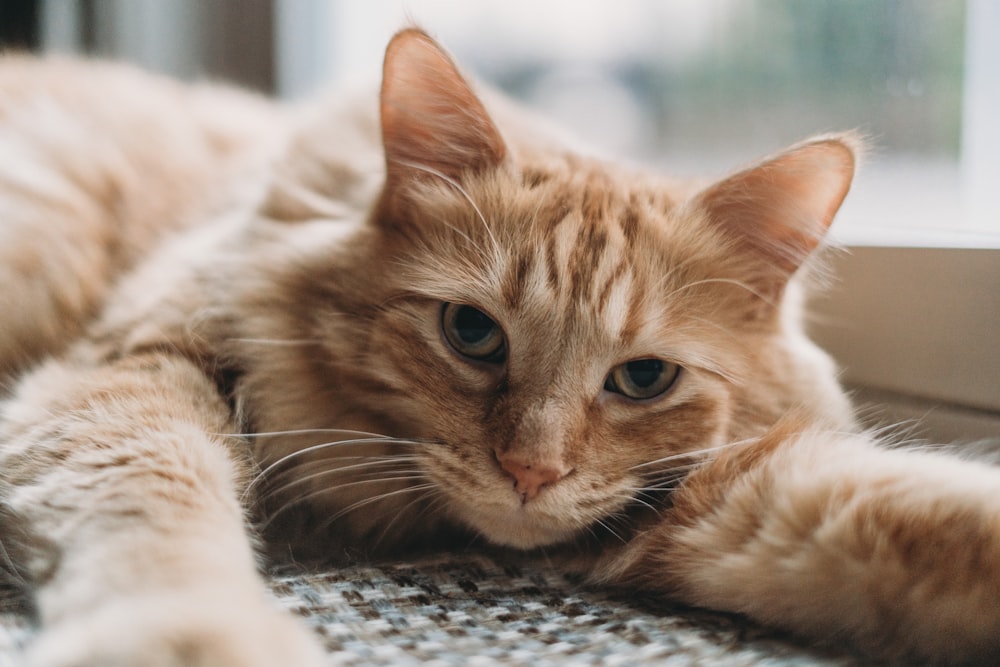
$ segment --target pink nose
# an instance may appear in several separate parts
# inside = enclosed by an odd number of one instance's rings
[[[522,497],[523,502],[534,499],[539,493],[543,487],[553,484],[565,477],[568,472],[561,463],[541,462],[523,463],[510,454],[498,454],[497,457],[502,469],[514,479],[514,488]]]

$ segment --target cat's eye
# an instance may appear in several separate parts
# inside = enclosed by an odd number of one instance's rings
[[[497,323],[479,309],[466,305],[451,303],[445,303],[442,310],[441,326],[445,339],[460,354],[472,359],[496,363],[504,361],[506,354],[506,342],[503,332]]]
[[[672,387],[680,374],[680,366],[658,359],[648,358],[630,361],[615,367],[608,376],[604,388],[608,391],[614,392],[636,400],[653,398],[662,394]]]

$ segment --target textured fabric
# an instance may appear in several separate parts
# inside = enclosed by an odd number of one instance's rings
[[[272,576],[272,589],[278,603],[304,618],[321,638],[330,653],[330,665],[371,666],[445,666],[528,665],[535,667],[578,665],[704,665],[839,666],[857,665],[855,660],[802,646],[731,616],[694,610],[683,610],[640,599],[624,599],[586,586],[545,566],[504,566],[486,557],[429,559],[413,563],[348,568],[317,573],[285,573]],[[0,614],[0,667],[15,665],[15,650],[31,638],[31,624],[22,603],[11,596]]]

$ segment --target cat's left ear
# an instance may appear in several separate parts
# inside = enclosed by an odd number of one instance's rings
[[[505,143],[482,103],[446,52],[422,30],[411,28],[397,33],[388,45],[384,63],[380,103],[381,125],[387,170],[387,194],[412,180],[443,177],[460,183],[463,176],[499,165],[508,153]]]
[[[758,282],[770,283],[761,287],[780,289],[817,246],[827,231],[848,192],[853,177],[860,140],[851,134],[822,137],[794,146],[782,153],[725,179],[696,195],[694,203],[738,245],[758,259]]]

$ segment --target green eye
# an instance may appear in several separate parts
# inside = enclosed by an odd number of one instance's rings
[[[667,391],[676,381],[680,373],[680,366],[657,359],[640,359],[627,362],[613,369],[607,379],[604,386],[606,390],[620,394],[632,399],[647,399],[655,397]]]
[[[506,346],[504,334],[500,328],[491,318],[481,311],[471,306],[451,303],[445,303],[442,310],[442,330],[447,341],[458,353],[472,359],[496,363],[504,361],[506,354]]]

